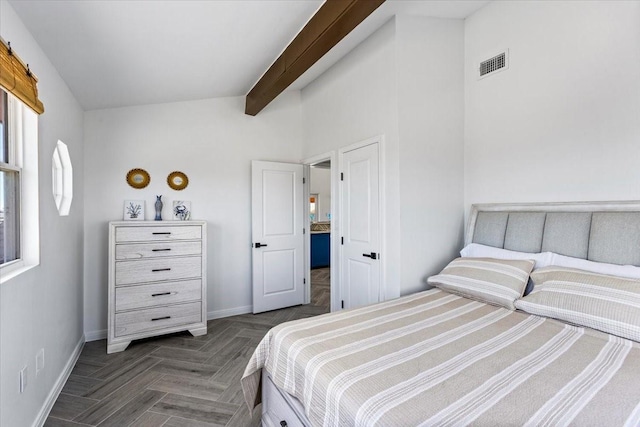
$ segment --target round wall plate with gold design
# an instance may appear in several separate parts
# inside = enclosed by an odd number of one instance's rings
[[[182,190],[187,187],[189,181],[187,176],[183,172],[175,171],[169,174],[167,178],[167,182],[170,187],[175,190]]]
[[[135,168],[130,170],[127,174],[126,179],[128,184],[132,187],[137,189],[141,189],[146,187],[150,182],[150,175],[145,169]]]

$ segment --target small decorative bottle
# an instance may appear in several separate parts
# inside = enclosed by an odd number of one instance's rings
[[[161,199],[162,195],[158,195],[155,203],[155,219],[156,221],[160,221],[162,220],[161,213],[162,213],[163,203]]]

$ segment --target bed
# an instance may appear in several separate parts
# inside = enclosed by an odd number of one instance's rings
[[[243,394],[250,409],[262,402],[262,421],[265,426],[349,426],[541,425],[640,426],[640,239],[640,202],[604,203],[498,204],[472,206],[462,257],[453,260],[443,271],[429,279],[434,289],[365,307],[285,323],[270,330],[253,353],[242,379]]]

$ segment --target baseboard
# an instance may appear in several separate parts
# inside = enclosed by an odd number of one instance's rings
[[[227,309],[211,311],[207,313],[207,320],[217,319],[227,317],[243,314],[251,313],[254,308],[250,305],[248,306],[244,306]],[[105,330],[99,330],[95,331],[85,332],[86,342],[88,342],[105,339],[107,338],[107,332],[106,328]]]
[[[107,332],[108,332],[105,328],[104,330],[100,330],[88,332],[85,331],[86,342],[88,342],[100,340],[108,338],[107,337]]]
[[[253,308],[250,304],[249,306],[244,306],[232,308],[230,309],[216,310],[208,312],[207,316],[208,320],[228,317],[243,314],[252,313]]]
[[[48,395],[33,424],[34,427],[42,427],[44,424],[51,410],[64,386],[72,371],[82,351],[85,342],[85,336],[83,335],[80,339],[53,387]]]

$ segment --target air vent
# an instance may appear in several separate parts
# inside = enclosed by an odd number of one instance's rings
[[[508,50],[504,51],[485,60],[479,63],[479,78],[483,78],[489,75],[508,68]]]

